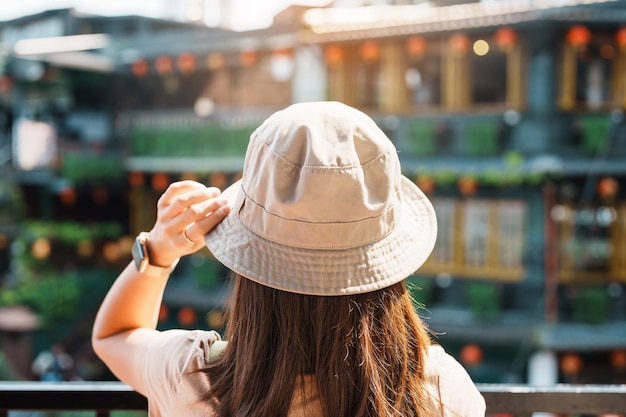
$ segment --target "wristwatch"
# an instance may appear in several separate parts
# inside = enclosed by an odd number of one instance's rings
[[[161,278],[167,278],[175,268],[179,261],[177,258],[169,267],[161,267],[150,264],[148,245],[148,232],[141,232],[136,238],[132,250],[132,256],[136,267],[139,272],[148,275]]]

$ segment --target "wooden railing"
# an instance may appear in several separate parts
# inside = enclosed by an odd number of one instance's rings
[[[534,412],[551,413],[561,415],[609,415],[626,417],[626,385],[560,385],[545,387],[535,387],[524,385],[477,384],[485,399],[488,414],[505,414],[517,417],[530,417]]]
[[[546,387],[533,387],[524,385],[477,384],[486,399],[488,415],[508,415],[518,417],[529,417],[535,412],[552,413],[562,415],[613,415],[626,416],[626,385],[561,385]],[[89,410],[93,411],[97,417],[109,416],[112,411],[123,410],[147,410],[146,399],[126,385],[115,382],[64,382],[58,383],[36,382],[0,382],[0,417],[7,417],[9,411],[26,410],[30,411]]]

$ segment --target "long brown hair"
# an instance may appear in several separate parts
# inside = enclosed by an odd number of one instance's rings
[[[430,339],[414,308],[409,294],[403,282],[381,290],[363,294],[339,296],[316,296],[297,294],[273,289],[238,276],[235,283],[232,307],[226,333],[228,344],[224,351],[204,370],[210,381],[211,390],[204,399],[211,402],[219,417],[245,416],[264,417],[287,417],[295,392],[302,387],[303,376],[314,374],[319,401],[326,417],[365,417],[426,416],[428,406],[424,386],[424,355]]]

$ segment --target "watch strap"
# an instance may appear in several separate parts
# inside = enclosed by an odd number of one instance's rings
[[[165,278],[169,277],[177,265],[180,259],[176,259],[173,264],[168,267],[161,267],[152,265],[148,262],[144,262],[139,270],[143,274],[155,277],[161,278]]]
[[[148,232],[141,232],[137,237],[132,251],[132,255],[137,269],[140,273],[161,278],[168,278],[177,265],[180,259],[176,259],[170,266],[164,267],[152,265],[150,262],[148,247]]]

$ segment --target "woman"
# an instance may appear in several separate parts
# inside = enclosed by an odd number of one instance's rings
[[[139,235],[132,263],[117,279],[102,304],[93,328],[93,345],[98,355],[121,380],[149,398],[149,416],[350,416],[485,416],[485,402],[464,369],[440,347],[431,344],[424,326],[416,314],[403,280],[423,264],[435,244],[436,218],[431,203],[413,183],[401,175],[397,151],[368,115],[338,102],[298,103],[272,115],[251,135],[241,180],[220,194],[218,190],[187,181],[172,184],[159,200],[157,220],[151,232]],[[156,330],[157,314],[168,276],[180,257],[197,251],[206,244],[216,258],[235,273],[235,284],[225,344],[214,331]]]

